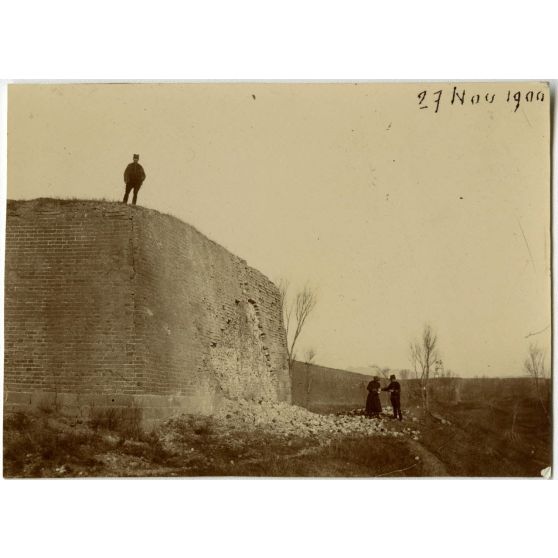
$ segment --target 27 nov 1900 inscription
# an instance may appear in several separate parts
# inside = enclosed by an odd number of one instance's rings
[[[545,90],[527,89],[508,90],[501,92],[496,92],[488,90],[473,90],[469,88],[455,86],[451,89],[443,89],[431,90],[425,89],[419,92],[417,96],[419,110],[427,109],[437,113],[445,106],[452,107],[457,107],[483,105],[489,105],[497,103],[505,103],[510,106],[510,110],[514,113],[524,104],[532,104],[544,102],[545,96]]]

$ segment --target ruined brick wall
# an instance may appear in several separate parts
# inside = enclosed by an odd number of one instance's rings
[[[210,412],[222,396],[289,401],[290,389],[286,357],[286,343],[277,288],[268,279],[241,260],[178,219],[151,210],[106,202],[43,200],[7,202],[5,313],[5,403],[17,407],[47,393],[77,407],[92,404],[140,402],[143,406],[159,408],[154,416],[166,414],[168,407],[180,407],[186,410]]]

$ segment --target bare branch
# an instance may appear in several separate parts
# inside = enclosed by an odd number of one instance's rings
[[[288,343],[287,348],[289,369],[291,369],[296,355],[295,350],[296,344],[308,317],[314,308],[317,302],[317,297],[315,292],[307,285],[301,291],[297,293],[294,301],[289,302],[289,298],[288,294],[289,288],[289,283],[286,279],[281,279],[278,284],[284,323]]]
[[[420,380],[424,407],[428,409],[427,387],[431,374],[431,372],[439,358],[437,348],[437,336],[429,324],[425,324],[421,338],[417,341],[410,343],[410,359],[416,374],[418,378],[420,373]]]
[[[295,318],[295,328],[289,352],[293,355],[295,346],[308,316],[312,311],[315,306],[317,301],[315,293],[306,285],[303,290],[297,293],[294,306]]]
[[[288,299],[289,281],[283,278],[279,280],[278,286],[280,297],[280,302],[285,328],[288,337],[289,328],[291,319],[291,310],[289,306]]]
[[[546,378],[545,355],[544,351],[535,344],[530,344],[527,357],[524,362],[524,370],[534,381],[538,399],[545,415],[548,421],[550,422],[550,416],[544,400],[543,390]]]
[[[527,338],[531,336],[537,335],[546,331],[551,327],[550,324],[541,330],[533,332],[531,332],[524,337]]]
[[[315,349],[311,347],[306,350],[304,354],[304,359],[306,363],[311,364],[316,355],[316,353]]]

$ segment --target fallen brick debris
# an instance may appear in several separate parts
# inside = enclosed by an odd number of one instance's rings
[[[257,402],[242,400],[232,401],[226,400],[216,414],[215,419],[237,429],[257,431],[265,431],[276,435],[308,437],[362,435],[391,436],[409,436],[414,437],[418,435],[418,431],[407,428],[402,431],[391,428],[392,421],[388,418],[371,419],[365,416],[359,409],[343,414],[318,414],[297,406],[285,403]]]

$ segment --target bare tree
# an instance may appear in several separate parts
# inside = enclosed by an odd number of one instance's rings
[[[421,393],[423,408],[429,411],[428,388],[428,384],[436,362],[438,360],[437,341],[437,336],[429,324],[425,324],[421,338],[415,341],[410,344],[410,358],[417,377],[420,381]]]
[[[391,372],[391,368],[389,367],[382,367],[374,364],[369,367],[373,370],[374,374],[376,374],[382,377],[383,379],[388,380],[389,378],[389,373]]]
[[[390,375],[391,369],[390,367],[383,367],[379,369],[379,371],[380,373],[385,380],[388,380]]]
[[[313,361],[316,355],[316,351],[312,346],[305,351],[304,355],[304,359],[307,364],[312,364]]]
[[[408,379],[410,375],[410,371],[407,369],[403,369],[399,371],[399,375],[402,380],[406,380]]]
[[[537,396],[538,398],[544,413],[548,421],[550,422],[550,416],[546,405],[545,404],[545,387],[547,376],[545,364],[545,352],[535,344],[530,344],[527,357],[524,362],[524,371],[534,380]]]
[[[289,285],[288,281],[282,279],[279,283],[279,287],[283,316],[287,339],[288,365],[291,372],[296,355],[295,348],[300,335],[308,317],[315,307],[317,300],[317,296],[315,291],[307,285],[300,291],[296,293],[295,297],[290,302],[288,297]]]

